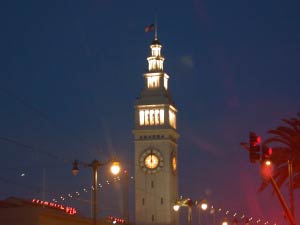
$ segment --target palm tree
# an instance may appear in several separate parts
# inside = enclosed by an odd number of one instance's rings
[[[293,198],[293,189],[300,189],[300,120],[296,118],[291,118],[289,119],[282,119],[284,126],[280,126],[273,130],[267,132],[272,136],[263,142],[263,146],[264,145],[272,147],[272,152],[271,159],[274,165],[274,170],[273,177],[279,187],[282,187],[283,184],[289,184],[290,186],[289,191],[290,189],[291,210],[293,214],[294,209]],[[260,191],[264,190],[271,181],[265,181],[261,184]]]

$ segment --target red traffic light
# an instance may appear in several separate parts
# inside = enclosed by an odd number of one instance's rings
[[[250,148],[252,145],[252,147],[255,146],[260,145],[261,141],[261,137],[256,135],[254,132],[250,132],[249,135]]]
[[[258,136],[256,138],[256,145],[259,145],[261,142],[261,138],[262,137]]]
[[[261,137],[257,136],[254,132],[249,132],[249,158],[251,163],[254,163],[260,160],[260,147]]]
[[[272,155],[273,151],[273,150],[270,146],[268,149],[268,155]]]

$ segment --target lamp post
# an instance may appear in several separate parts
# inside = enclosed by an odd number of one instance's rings
[[[197,208],[199,209],[198,212],[198,224],[200,225],[201,223],[201,211],[206,211],[208,208],[208,204],[206,200],[204,199],[199,202],[197,203],[196,201]]]
[[[78,175],[79,171],[78,164],[80,164],[84,166],[84,167],[88,167],[92,168],[93,172],[93,197],[92,201],[93,211],[93,225],[96,225],[97,223],[97,192],[98,174],[98,168],[102,166],[107,165],[112,162],[110,170],[114,175],[117,175],[120,171],[120,166],[119,162],[110,160],[106,162],[102,163],[97,160],[93,160],[90,164],[86,163],[75,160],[73,163],[73,165],[72,172],[74,176]]]
[[[129,203],[128,199],[129,185],[129,180],[128,171],[126,170],[122,170],[121,174],[122,188],[123,194],[122,192],[123,200],[123,217],[125,221],[126,224],[130,223],[129,222]]]
[[[222,225],[228,225],[228,223],[227,219],[224,219],[223,223],[222,221]]]
[[[188,209],[188,225],[192,225],[192,206],[196,204],[189,198],[185,198],[187,199],[180,199],[176,201],[174,206],[173,207],[174,211],[178,211],[180,208],[180,207],[184,206],[182,207],[187,207]]]

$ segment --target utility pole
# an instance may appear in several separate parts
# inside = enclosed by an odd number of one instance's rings
[[[291,213],[295,219],[295,215],[294,198],[294,191],[293,174],[293,160],[288,160],[288,165],[289,181],[289,186],[290,202],[290,207]]]
[[[122,192],[123,198],[123,217],[125,221],[126,224],[129,223],[129,211],[128,207],[129,205],[128,196],[129,186],[128,188],[129,183],[129,179],[128,172],[127,170],[123,170],[122,173],[121,180],[122,184],[122,188],[123,194]]]
[[[79,171],[78,164],[80,164],[84,166],[84,167],[88,167],[92,168],[93,172],[93,195],[92,202],[93,210],[92,217],[93,215],[92,221],[93,219],[93,225],[96,225],[97,223],[97,198],[98,175],[98,168],[106,165],[110,163],[112,163],[111,168],[111,172],[115,175],[117,175],[119,173],[120,169],[119,162],[111,160],[107,161],[103,163],[99,162],[98,160],[94,160],[90,163],[86,163],[75,160],[73,164],[72,172],[74,176],[78,175]]]

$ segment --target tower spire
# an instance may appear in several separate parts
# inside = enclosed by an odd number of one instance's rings
[[[155,29],[155,40],[157,40],[158,30],[158,24],[157,19],[157,15],[155,15],[155,27],[154,25]]]

